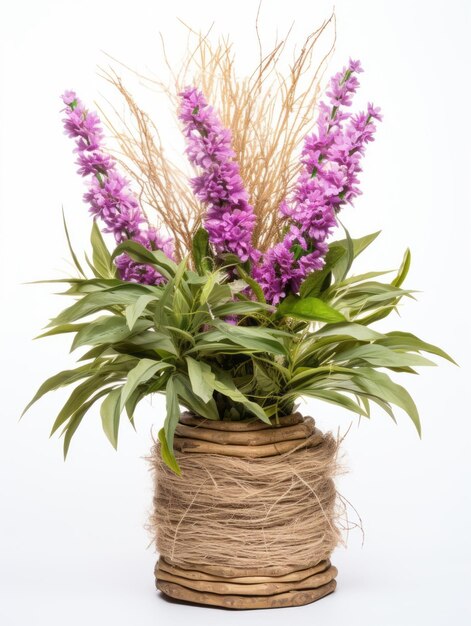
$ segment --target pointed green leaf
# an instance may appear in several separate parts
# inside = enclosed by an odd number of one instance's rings
[[[35,337],[37,339],[60,334],[64,334],[73,332],[77,332],[86,326],[84,322],[79,324],[65,324],[59,325]]]
[[[118,387],[110,392],[102,403],[100,411],[103,429],[107,437],[114,448],[117,449],[118,439],[119,424],[121,412],[120,402],[121,394],[121,388]]]
[[[432,344],[423,341],[415,335],[405,332],[395,331],[386,334],[379,342],[383,345],[399,349],[403,349],[427,352],[445,359],[456,365],[457,365],[456,361],[442,349]]]
[[[133,331],[130,331],[128,326],[124,317],[114,316],[102,316],[87,325],[77,333],[72,344],[71,351],[85,345],[99,345],[107,343],[110,344],[121,342],[134,334],[140,333],[152,326],[152,321],[140,319],[135,323]]]
[[[259,302],[266,304],[266,300],[262,289],[258,282],[251,278],[239,264],[237,268],[238,273],[241,277],[247,284],[252,290],[255,296]]]
[[[54,423],[51,431],[51,435],[68,420],[71,415],[87,402],[90,397],[102,387],[110,383],[120,380],[121,376],[105,375],[98,373],[82,383],[74,389],[59,413]]]
[[[180,418],[180,410],[177,392],[172,378],[168,379],[166,389],[166,408],[167,412],[164,424],[165,437],[169,450],[173,450],[173,443],[175,430]]]
[[[239,301],[228,302],[211,308],[214,316],[223,317],[233,315],[248,315],[260,313],[271,313],[274,309],[274,307],[260,302],[248,301],[243,301],[239,300]]]
[[[215,375],[212,371],[209,365],[201,361],[197,361],[191,357],[187,356],[185,359],[187,363],[189,377],[193,391],[196,395],[202,399],[204,403],[208,403],[212,399],[215,386]]]
[[[199,228],[194,235],[192,243],[192,249],[194,265],[199,275],[205,275],[206,271],[211,271],[212,267],[212,257],[209,242],[209,233],[203,228]]]
[[[174,377],[175,390],[176,390],[182,404],[193,413],[211,420],[219,420],[219,415],[217,407],[214,399],[212,398],[206,403],[194,393],[189,380],[186,376],[179,374]]]
[[[228,397],[235,402],[241,403],[244,407],[265,423],[271,424],[270,420],[261,406],[254,402],[249,400],[236,386],[229,372],[227,372],[220,370],[215,381],[215,389],[220,393]]]
[[[293,294],[283,300],[279,305],[277,309],[277,313],[282,316],[308,321],[339,322],[346,321],[344,316],[338,311],[319,298],[311,297],[301,298]]]
[[[66,460],[72,438],[85,415],[94,403],[100,398],[111,390],[111,388],[107,388],[102,390],[91,399],[74,412],[67,423],[61,435],[64,435],[64,441],[63,448],[64,460]]]
[[[315,337],[324,337],[333,336],[346,337],[362,341],[373,341],[382,339],[386,336],[380,333],[362,325],[354,323],[349,323],[345,324],[339,323],[341,324],[329,324],[316,331]]]
[[[346,235],[345,239],[335,241],[330,244],[329,248],[338,247],[342,247],[345,251],[345,255],[341,256],[338,261],[333,267],[333,272],[336,281],[343,280],[347,273],[353,259],[355,259],[362,252],[377,238],[381,231],[376,232],[356,239],[352,239],[345,228]]]
[[[299,391],[300,395],[304,395],[324,401],[341,407],[354,413],[365,417],[369,417],[368,411],[366,411],[349,397],[335,391],[331,390],[312,389],[308,387],[306,387]]]
[[[153,266],[163,276],[168,280],[174,277],[177,265],[161,251],[151,251],[135,241],[127,240],[117,246],[110,257],[112,261],[118,256],[125,253],[133,260],[137,262]]]
[[[147,286],[130,283],[123,284],[123,288],[118,288],[89,293],[64,310],[49,323],[47,327],[54,327],[58,325],[70,323],[99,311],[102,311],[115,306],[124,307],[135,302],[138,297],[144,294],[148,294],[154,289]]]
[[[274,336],[268,329],[257,327],[236,326],[222,321],[213,321],[214,327],[225,337],[229,339],[236,344],[255,351],[265,352],[282,355],[286,355],[286,349],[281,341]]]
[[[356,360],[364,361],[376,367],[396,367],[431,366],[435,365],[433,362],[417,354],[410,354],[406,352],[395,351],[382,345],[367,344],[340,351],[333,356],[335,362],[357,361]]]
[[[63,223],[66,237],[69,250],[74,264],[77,269],[82,276],[86,279],[86,276],[83,270],[73,249],[71,242],[65,217],[65,213],[63,207],[62,210]]]
[[[120,408],[123,409],[127,401],[138,386],[147,382],[159,371],[166,369],[172,369],[174,366],[168,363],[145,358],[140,360],[138,364],[128,373],[127,380],[121,391],[121,395]]]
[[[330,245],[329,249],[326,256],[324,268],[310,273],[300,286],[300,296],[305,297],[310,296],[314,297],[319,295],[326,280],[342,257],[346,256],[346,250],[344,246],[333,244]]]
[[[181,470],[175,457],[172,449],[170,448],[166,439],[165,430],[163,427],[158,433],[158,437],[160,444],[160,453],[163,460],[170,469],[176,474],[181,476]]]
[[[73,370],[67,370],[60,372],[49,378],[41,385],[35,395],[22,412],[21,417],[27,412],[29,408],[43,396],[50,391],[55,390],[63,386],[76,382],[82,378],[85,378],[93,375],[94,373],[90,364],[87,364]]]
[[[359,386],[369,393],[385,401],[396,405],[404,410],[409,416],[413,422],[420,437],[421,434],[421,426],[417,408],[412,398],[406,389],[391,380],[388,375],[369,368],[357,368],[353,381],[358,383]]]
[[[142,295],[138,297],[136,301],[132,304],[128,305],[125,310],[125,315],[128,327],[131,331],[133,329],[134,325],[138,319],[142,314],[150,302],[157,300],[155,295],[150,294],[148,295]]]
[[[98,275],[106,279],[111,279],[116,277],[116,268],[112,266],[111,256],[101,234],[100,230],[96,221],[93,222],[91,237],[91,242],[93,254],[92,253],[93,266]]]
[[[411,262],[411,253],[409,249],[406,249],[401,265],[398,271],[397,275],[394,279],[391,284],[399,288],[403,283],[409,271]]]

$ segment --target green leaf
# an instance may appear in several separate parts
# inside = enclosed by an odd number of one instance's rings
[[[171,306],[175,291],[179,285],[186,271],[187,260],[185,258],[178,266],[175,274],[171,277],[166,286],[165,286],[159,299],[155,306],[154,319],[155,326],[159,329],[161,327],[165,329],[168,322],[169,314],[171,317],[172,310]]]
[[[146,295],[139,296],[137,300],[132,304],[128,305],[125,310],[126,321],[130,331],[133,329],[134,325],[138,319],[142,314],[150,302],[157,300],[155,295],[150,294]]]
[[[267,329],[256,327],[235,326],[221,321],[213,321],[213,324],[221,334],[229,339],[236,344],[254,351],[265,352],[273,354],[286,355],[286,350],[283,344]],[[211,336],[207,332],[206,337]]]
[[[138,388],[131,395],[126,403],[125,408],[127,416],[133,428],[136,430],[134,419],[134,413],[137,405],[144,395],[146,395],[146,391]]]
[[[228,283],[223,284],[216,282],[209,293],[207,297],[207,303],[211,308],[216,305],[231,301],[233,296],[231,289],[232,285]],[[226,278],[220,275],[216,280],[223,280]]]
[[[409,272],[411,261],[411,253],[409,249],[406,249],[401,265],[398,271],[397,275],[392,282],[392,285],[399,287],[402,285]]]
[[[167,369],[172,369],[175,367],[168,363],[145,358],[140,360],[138,364],[128,373],[127,380],[121,391],[121,399],[120,408],[123,409],[127,401],[138,386],[147,382],[158,372]]]
[[[271,305],[260,303],[262,302],[246,301],[239,301],[229,302],[222,304],[211,309],[214,315],[218,317],[223,317],[233,315],[248,315],[269,312],[271,313],[274,309]]]
[[[397,331],[393,331],[384,335],[380,341],[381,345],[394,348],[427,352],[445,359],[456,365],[457,365],[456,361],[442,349],[430,343],[425,342],[416,336],[410,333]]]
[[[63,223],[66,236],[67,242],[72,259],[75,266],[81,275],[85,278],[87,278],[83,270],[73,249],[71,242],[65,217],[64,209],[62,208]]]
[[[318,379],[323,380],[330,380],[334,373],[341,373],[349,376],[353,376],[356,370],[352,368],[331,364],[313,367],[298,367],[292,374],[290,380],[290,386],[296,389],[295,385],[299,389],[305,386],[314,387],[314,380],[317,384]]]
[[[169,450],[173,450],[174,433],[180,417],[180,410],[177,392],[175,388],[174,381],[171,377],[168,379],[166,387],[166,416],[164,424],[165,438],[169,448]]]
[[[390,306],[385,306],[366,317],[358,321],[363,324],[367,325],[385,318],[392,312],[402,296],[400,293],[397,298],[393,300]],[[408,248],[405,253],[400,267],[395,278],[391,281],[391,288],[399,288],[404,281],[409,271],[411,260],[411,254]],[[411,291],[400,290],[404,295],[414,293]]]
[[[420,437],[421,429],[420,420],[416,406],[412,398],[405,388],[392,381],[387,374],[368,368],[356,368],[356,375],[351,379],[367,392],[379,398],[384,401],[394,404],[404,410],[409,416],[413,422]]]
[[[167,442],[164,427],[158,432],[158,437],[160,444],[160,453],[163,460],[170,469],[177,475],[181,476],[181,470],[175,458],[173,451],[169,446]]]
[[[79,410],[74,413],[69,422],[65,431],[63,450],[64,462],[66,459],[69,451],[70,445],[72,438],[79,426],[82,420],[85,415],[86,411],[83,406]]]
[[[229,372],[219,370],[215,382],[215,390],[228,397],[235,402],[241,403],[247,410],[266,423],[271,424],[270,420],[260,405],[248,399],[236,386]]]
[[[206,281],[201,290],[200,294],[199,303],[204,304],[206,303],[212,291],[216,284],[219,277],[219,272],[213,272],[206,275]],[[230,290],[229,293],[230,295]]]
[[[87,351],[80,357],[76,360],[79,362],[90,360],[96,360],[97,358],[111,353],[113,350],[108,344],[96,346]]]
[[[102,387],[110,383],[116,382],[121,379],[121,375],[111,376],[98,373],[82,383],[74,389],[59,413],[54,423],[51,431],[51,435],[70,418],[70,416],[82,406],[90,397],[93,394]]]
[[[93,252],[92,259],[94,268],[100,276],[106,279],[111,279],[116,277],[116,268],[113,267],[110,254],[102,236],[96,220],[93,223],[91,234],[91,243]]]
[[[212,371],[209,365],[201,361],[197,361],[191,357],[187,356],[185,358],[187,364],[189,377],[192,388],[195,394],[203,400],[203,402],[207,403],[212,399],[215,386],[215,375]]]
[[[58,325],[70,323],[92,314],[115,306],[124,307],[134,303],[140,295],[152,293],[157,294],[154,287],[139,285],[132,283],[122,283],[122,287],[90,293],[84,296],[72,305],[65,309],[48,324],[48,327],[54,327]]]
[[[86,345],[98,345],[107,343],[110,344],[121,342],[131,335],[144,331],[152,326],[152,321],[148,320],[138,320],[134,326],[134,330],[130,331],[124,317],[112,316],[102,316],[87,325],[77,333],[72,344],[71,351],[79,347]]]
[[[382,231],[377,231],[362,237],[354,239],[352,239],[353,247],[353,254],[355,259],[360,254],[370,245],[374,242],[381,232]]]
[[[298,394],[305,396],[304,395],[324,401],[341,407],[354,413],[368,418],[370,414],[350,398],[336,391],[328,390],[312,389],[308,387],[304,387]]]
[[[314,333],[316,338],[320,337],[337,336],[340,338],[350,338],[362,341],[373,341],[382,339],[386,336],[360,324],[352,323],[341,324],[328,324]]]
[[[268,369],[265,363],[259,361],[254,358],[253,361],[253,365],[254,371],[253,376],[256,382],[257,388],[267,395],[272,395],[279,392],[280,386],[277,381],[278,375],[277,377],[278,371],[274,374],[275,368]]]
[[[177,356],[177,351],[168,334],[157,331],[150,330],[139,334],[133,334],[118,344],[114,344],[114,347],[121,352],[132,354],[136,354],[136,356],[140,356],[145,352],[151,352],[164,358],[170,355]]]
[[[344,316],[338,311],[318,298],[312,297],[308,297],[302,298],[293,294],[291,294],[280,303],[277,309],[277,313],[282,316],[308,321],[339,322],[346,321]]]
[[[339,270],[339,276],[336,275],[336,280],[343,280],[347,275],[352,265],[355,258],[355,250],[353,241],[348,231],[343,224],[339,220],[340,224],[341,224],[346,236],[346,255],[342,257],[342,258],[336,268]]]
[[[376,277],[383,276],[392,272],[394,270],[389,270],[385,271],[375,271],[357,275],[353,275],[341,281],[335,285],[336,291],[338,291],[343,287],[354,284],[358,283],[362,283],[362,281],[366,281]]]
[[[192,250],[195,267],[198,273],[203,276],[212,269],[212,257],[209,242],[209,233],[203,228],[199,228],[194,235],[192,243]]]
[[[32,399],[27,405],[23,411],[21,417],[27,412],[29,408],[43,396],[50,391],[55,390],[63,386],[71,384],[83,378],[91,376],[94,372],[90,364],[87,364],[75,369],[62,371],[49,378],[44,382],[42,384]]]
[[[237,268],[238,273],[241,277],[247,284],[252,290],[255,296],[259,302],[266,304],[266,300],[262,289],[258,282],[251,278],[239,264]]]
[[[64,456],[64,460],[66,460],[72,438],[84,417],[93,404],[104,395],[110,391],[110,387],[102,390],[85,403],[72,414],[62,433],[64,436],[63,452]]]
[[[73,332],[77,332],[87,325],[84,323],[79,324],[65,324],[59,325],[37,336],[35,339],[38,339],[46,337],[60,334],[64,334]]]
[[[397,352],[391,349],[381,345],[367,344],[341,351],[333,355],[334,361],[339,362],[355,361],[357,360],[364,361],[376,367],[397,367],[430,366],[436,365],[432,361],[416,354],[410,354],[406,352]]]
[[[186,375],[179,374],[173,377],[175,387],[181,402],[185,407],[195,414],[211,420],[219,420],[219,415],[217,407],[214,399],[212,398],[206,403],[201,400],[193,391],[190,381]]]
[[[100,411],[103,429],[108,439],[114,448],[117,450],[119,424],[122,407],[120,406],[121,388],[118,388],[111,391],[110,392],[102,403]]]
[[[151,253],[154,255],[157,268],[162,275],[177,278],[176,283],[177,285],[179,281],[177,275],[178,273],[183,274],[181,267],[186,268],[188,264],[188,257],[183,258],[181,262],[178,264],[167,256],[163,251],[159,250],[155,250]]]
[[[151,265],[155,263],[156,259],[153,253],[144,246],[132,240],[126,240],[117,246],[111,255],[111,261],[125,252],[134,260],[141,263],[151,264]]]
[[[336,281],[339,281],[344,279],[353,260],[362,252],[377,238],[381,231],[378,231],[357,239],[352,239],[345,229],[347,235],[346,239],[334,241],[329,247],[340,246],[344,248],[346,254],[342,256],[338,263],[334,267],[333,271]]]
[[[331,273],[333,268],[339,262],[341,258],[345,256],[346,252],[345,248],[343,246],[334,244],[330,246],[325,259],[325,264],[322,270],[311,272],[303,282],[300,287],[300,294],[302,297],[311,296],[317,296],[321,293],[323,285]]]
[[[121,254],[125,253],[133,260],[137,262],[153,266],[165,278],[169,280],[175,276],[177,265],[160,250],[151,251],[135,241],[127,240],[118,245],[111,255],[111,261]]]

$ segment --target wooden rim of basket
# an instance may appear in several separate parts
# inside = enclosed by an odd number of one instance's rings
[[[183,413],[175,431],[174,448],[180,452],[194,454],[214,454],[244,458],[263,458],[291,453],[296,450],[310,448],[321,444],[325,437],[316,427],[312,417],[303,417],[299,412],[279,418],[277,425],[271,426],[262,422],[247,422],[213,421]]]
[[[209,428],[210,429],[228,431],[240,431],[244,432],[251,431],[255,431],[280,427],[289,426],[301,423],[305,420],[301,413],[297,412],[290,415],[279,417],[277,420],[273,419],[271,425],[265,423],[255,418],[253,419],[241,421],[217,420],[212,420],[196,416],[188,412],[184,412],[180,417],[180,423],[188,426]]]
[[[337,582],[333,579],[328,583],[316,588],[301,590],[295,590],[267,596],[252,596],[230,595],[197,591],[175,583],[156,579],[156,587],[166,595],[175,599],[187,602],[233,609],[253,609],[276,608],[305,605],[318,600],[335,591]]]
[[[316,574],[324,572],[331,567],[330,559],[325,559],[314,565],[302,569],[286,566],[282,568],[232,568],[228,566],[204,565],[184,566],[173,564],[161,555],[155,567],[155,576],[158,577],[158,573],[164,572],[190,580],[239,583],[247,584],[302,581]]]

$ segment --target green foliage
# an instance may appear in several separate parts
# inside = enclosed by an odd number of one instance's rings
[[[319,298],[308,296],[301,297],[293,294],[291,294],[282,301],[278,308],[278,314],[283,316],[306,321],[339,322],[346,321],[344,316],[338,311]]]
[[[209,241],[209,237],[208,233],[204,228],[200,228],[196,232],[193,238],[193,257],[196,269],[199,274],[204,276],[206,272],[212,270],[212,256]]]
[[[324,270],[309,275],[300,288],[300,295],[290,295],[276,308],[267,304],[257,283],[248,275],[249,268],[226,256],[222,262],[231,266],[230,278],[210,254],[206,230],[200,229],[195,235],[193,249],[194,272],[186,258],[178,265],[159,251],[150,251],[133,241],[124,242],[110,255],[96,226],[92,229],[92,278],[86,277],[67,238],[79,278],[50,282],[69,284],[65,293],[76,301],[52,320],[42,335],[72,334],[72,350],[88,347],[77,368],[58,373],[44,382],[25,410],[50,391],[69,385],[76,385],[55,420],[51,432],[62,429],[65,456],[73,436],[88,410],[99,400],[103,430],[113,446],[117,447],[121,416],[124,411],[133,426],[135,406],[148,394],[165,394],[167,413],[159,435],[163,457],[173,471],[180,473],[173,451],[173,440],[181,406],[209,419],[260,419],[270,424],[270,419],[291,412],[297,399],[306,396],[329,402],[368,418],[374,403],[394,419],[393,406],[407,412],[420,434],[418,410],[408,392],[386,373],[415,373],[418,366],[434,364],[422,354],[427,353],[452,360],[444,351],[407,332],[380,333],[368,326],[394,312],[403,298],[412,298],[412,291],[401,288],[410,266],[410,252],[406,252],[398,272],[389,283],[377,280],[387,272],[371,272],[357,276],[349,274],[354,259],[377,238],[378,232],[359,239],[347,238],[331,243]],[[150,264],[166,279],[162,286],[139,285],[118,280],[112,260],[124,252],[138,262]]]

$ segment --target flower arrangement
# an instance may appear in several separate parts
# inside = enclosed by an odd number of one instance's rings
[[[352,61],[330,79],[325,99],[319,104],[315,128],[306,135],[281,200],[275,199],[266,212],[271,239],[268,243],[238,161],[243,158],[231,131],[197,85],[186,87],[179,93],[178,114],[186,142],[186,154],[196,173],[189,181],[194,198],[183,192],[182,201],[196,218],[184,237],[171,238],[151,225],[130,180],[121,173],[119,163],[106,151],[100,119],[70,90],[63,95],[65,133],[74,140],[79,174],[86,179],[88,187],[84,197],[93,218],[91,276],[86,273],[70,245],[78,276],[64,281],[74,302],[53,319],[42,337],[68,332],[73,336],[72,350],[88,346],[75,369],[60,372],[45,381],[27,407],[52,390],[77,383],[53,424],[52,432],[62,429],[65,456],[72,438],[88,410],[99,401],[103,428],[112,445],[117,447],[120,419],[124,412],[133,425],[135,406],[146,396],[157,393],[165,394],[167,415],[159,436],[163,460],[176,473],[180,472],[173,445],[181,406],[208,420],[246,421],[255,419],[275,425],[282,416],[291,414],[298,398],[309,397],[338,405],[357,415],[369,417],[374,403],[394,418],[393,407],[405,410],[420,434],[419,414],[410,394],[384,371],[414,373],[417,366],[433,364],[422,352],[450,359],[441,349],[406,332],[377,332],[370,325],[394,312],[403,298],[412,298],[412,291],[402,287],[410,266],[409,250],[391,281],[378,280],[386,272],[350,273],[355,259],[377,238],[378,232],[354,240],[345,228],[342,238],[331,240],[333,233],[343,227],[339,215],[360,193],[359,176],[367,145],[374,140],[381,111],[370,103],[365,111],[353,113],[351,107],[362,69],[359,61]],[[114,236],[115,248],[110,251],[99,229]]]

